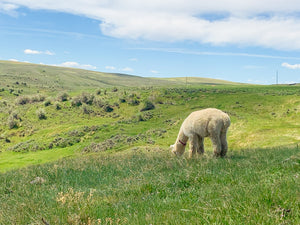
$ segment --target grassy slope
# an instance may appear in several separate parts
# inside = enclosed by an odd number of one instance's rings
[[[298,96],[300,89],[296,87],[241,87],[237,86],[221,87],[205,87],[184,89],[177,88],[169,89],[160,88],[156,89],[127,89],[114,92],[109,88],[106,95],[102,94],[96,97],[114,106],[114,111],[110,113],[105,113],[101,107],[87,105],[78,107],[71,106],[71,100],[59,103],[63,109],[55,110],[55,97],[48,97],[52,105],[45,107],[43,102],[23,105],[17,105],[13,102],[5,106],[2,102],[0,113],[0,126],[1,134],[0,139],[2,155],[0,162],[0,170],[4,171],[10,168],[15,168],[33,163],[43,162],[56,157],[50,150],[42,153],[31,152],[36,149],[42,149],[49,150],[49,145],[57,140],[67,141],[76,139],[76,142],[51,148],[61,152],[61,147],[66,147],[64,153],[56,156],[71,155],[94,142],[101,143],[117,135],[136,138],[139,134],[151,133],[139,141],[125,143],[122,137],[113,139],[113,149],[123,150],[132,145],[142,145],[153,142],[166,148],[173,143],[181,123],[188,114],[195,110],[210,107],[216,107],[228,112],[231,117],[232,123],[228,135],[230,149],[261,148],[291,145],[298,143],[300,139],[298,127],[300,119],[300,102]],[[127,102],[121,104],[119,99],[128,98],[137,94],[141,103],[137,106],[131,106]],[[156,109],[147,112],[140,112],[144,102],[150,98],[156,105]],[[7,123],[10,117],[15,113],[21,118],[16,120],[19,128],[9,129]],[[24,151],[20,148],[29,149],[29,153],[24,154],[19,160],[7,160],[16,157],[16,153],[5,150]],[[35,112],[40,108],[45,109],[47,120],[39,120]],[[206,146],[210,149],[210,141],[205,141]],[[87,130],[96,125],[96,131]],[[84,113],[83,109],[89,109],[91,113]],[[39,159],[38,154],[41,158],[44,153],[45,159]],[[160,130],[164,130],[164,134],[159,134]],[[84,131],[85,127],[89,128]]]
[[[185,223],[220,224],[299,224],[299,150],[295,147],[300,139],[299,127],[300,115],[300,88],[296,86],[219,86],[206,85],[182,88],[178,87],[140,88],[118,87],[117,91],[110,86],[102,86],[100,95],[94,94],[101,84],[95,88],[91,83],[90,92],[97,98],[113,107],[113,112],[105,112],[103,108],[95,105],[72,106],[71,102],[80,95],[81,90],[74,90],[75,84],[69,84],[68,73],[62,72],[66,80],[60,84],[63,89],[70,89],[68,101],[60,102],[61,110],[56,110],[57,95],[60,89],[53,83],[42,91],[40,84],[32,81],[26,86],[20,86],[26,79],[19,76],[7,76],[8,80],[0,80],[0,88],[6,89],[0,93],[0,170],[0,183],[5,184],[0,187],[0,224],[25,224],[32,223],[41,224],[41,217],[51,224],[97,224],[97,219],[101,219],[103,224],[181,224]],[[168,146],[174,142],[181,122],[192,111],[209,107],[216,107],[228,112],[232,121],[228,136],[230,150],[227,159],[213,159],[210,141],[205,142],[207,153],[201,158],[191,160],[171,156],[168,151]],[[52,104],[46,107],[43,101],[22,105],[14,104],[17,97],[13,94],[24,87],[21,97],[30,93],[42,92]],[[9,117],[18,114],[18,128],[9,129],[7,123]],[[139,112],[146,100],[152,101],[156,107],[152,111]],[[39,120],[35,112],[42,107],[47,115],[47,120]],[[97,149],[102,152],[89,155],[82,152],[83,148],[93,146],[90,151]],[[42,184],[29,184],[37,175],[46,181]],[[134,99],[141,101],[139,105],[133,106],[128,103]],[[51,162],[51,163],[28,167],[24,166]],[[56,160],[70,155],[69,159]],[[97,147],[91,143],[100,143]],[[122,104],[119,99],[126,99]],[[107,151],[100,148],[107,146]],[[10,94],[12,86],[15,90]]]
[[[175,82],[180,84],[183,85],[187,84],[188,85],[196,85],[203,84],[218,85],[222,84],[233,85],[240,85],[240,83],[232,82],[224,80],[208,78],[194,77],[178,77],[174,78],[165,78],[161,80],[166,80]]]
[[[70,91],[85,90],[115,86],[145,86],[170,84],[171,82],[162,81],[158,82],[154,79],[145,78],[141,77],[122,74],[114,74],[91,71],[79,69],[67,68],[26,63],[14,62],[0,61],[0,71],[1,85],[8,85],[17,87],[15,83],[19,82],[20,84],[27,83],[27,87],[23,85],[23,89],[29,92],[36,92],[36,90],[45,91]]]
[[[163,79],[147,78],[136,76],[121,74],[104,73],[79,69],[67,68],[33,64],[16,62],[0,61],[0,85],[5,85],[16,86],[16,82],[28,84],[22,87],[26,92],[36,92],[36,90],[43,91],[71,91],[84,90],[117,86],[131,87],[152,86],[167,86],[182,85],[181,78],[173,79]],[[200,83],[205,83],[209,82],[219,84],[227,84],[232,82],[210,79],[208,80],[204,78],[188,78],[193,80],[193,82]]]

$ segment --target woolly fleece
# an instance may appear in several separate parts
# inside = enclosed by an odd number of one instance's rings
[[[214,155],[224,157],[226,154],[228,149],[227,138],[227,131],[230,125],[230,119],[228,115],[222,111],[214,108],[205,109],[193,112],[185,119],[181,126],[178,136],[174,145],[171,145],[172,151],[175,154],[180,156],[184,153],[187,141],[189,140],[189,156],[192,157],[196,152],[200,154],[204,154],[204,147],[203,142],[205,137],[210,137],[212,142],[213,146]]]

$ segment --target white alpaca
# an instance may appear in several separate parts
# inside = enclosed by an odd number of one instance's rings
[[[189,138],[190,151],[189,149],[189,156],[192,157],[196,152],[200,154],[204,154],[204,147],[203,142],[205,137],[210,137],[212,141],[215,156],[219,156],[223,157],[226,155],[228,147],[226,138],[227,130],[230,125],[230,119],[228,115],[220,110],[212,108],[205,109],[193,112],[186,118],[182,124],[175,144],[170,146],[172,148],[172,152],[179,156],[183,154],[185,150],[186,144]]]

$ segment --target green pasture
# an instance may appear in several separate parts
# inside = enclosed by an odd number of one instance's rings
[[[0,224],[270,224],[299,224],[299,190],[300,94],[300,86],[276,85],[263,86],[242,84],[203,78],[190,78],[158,79],[116,74],[108,74],[89,71],[29,64],[0,61],[0,184]],[[169,146],[174,143],[182,122],[191,112],[210,107],[218,108],[228,113],[231,119],[231,125],[228,131],[229,152],[226,158],[213,158],[210,139],[205,140],[205,154],[192,159],[187,158],[187,153],[179,158],[170,153]]]

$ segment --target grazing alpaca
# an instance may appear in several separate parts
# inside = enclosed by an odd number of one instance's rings
[[[175,144],[170,146],[172,148],[172,152],[179,156],[183,154],[185,150],[186,144],[189,138],[190,145],[189,156],[192,157],[196,152],[200,154],[204,154],[204,149],[203,142],[205,137],[210,137],[213,145],[214,155],[223,157],[226,155],[228,147],[226,135],[228,127],[230,126],[230,119],[228,115],[220,110],[212,108],[205,109],[193,112],[186,118],[182,124]]]

